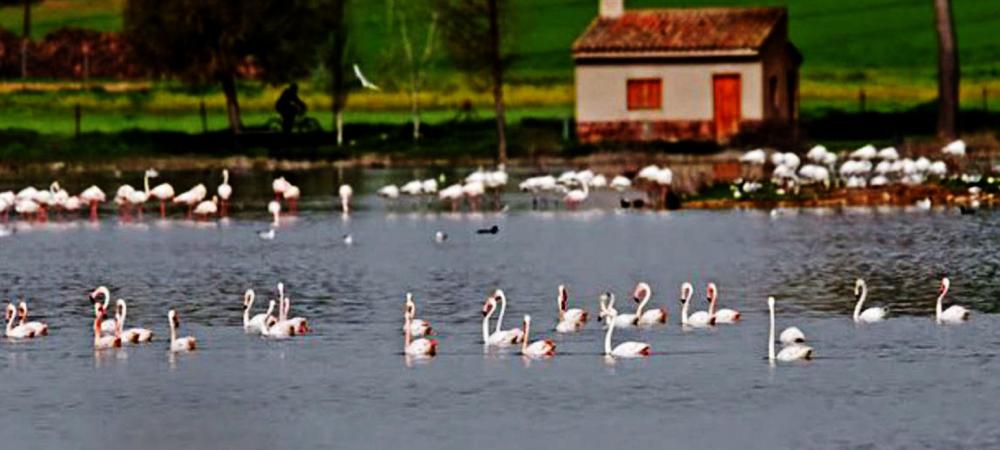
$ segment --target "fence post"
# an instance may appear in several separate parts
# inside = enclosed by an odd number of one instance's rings
[[[866,111],[866,93],[864,88],[860,88],[859,93],[859,104],[860,112],[865,113]]]
[[[203,133],[207,133],[207,115],[205,103],[203,99],[200,102],[200,115]]]
[[[78,138],[80,137],[81,129],[81,107],[79,103],[74,105],[75,134],[75,137]]]

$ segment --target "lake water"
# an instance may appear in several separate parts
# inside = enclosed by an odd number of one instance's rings
[[[283,224],[273,242],[257,239],[267,220],[262,210],[270,177],[244,205],[250,211],[218,224],[147,220],[139,224],[71,222],[19,227],[18,233],[0,240],[0,295],[29,298],[33,317],[49,323],[52,335],[25,343],[0,342],[0,373],[4,382],[0,428],[5,448],[422,448],[805,448],[998,447],[1000,432],[994,422],[1000,410],[1000,321],[997,316],[1000,215],[861,210],[787,212],[774,217],[759,211],[620,213],[606,207],[584,211],[532,212],[525,197],[508,196],[511,211],[476,215],[415,212],[401,205],[391,211],[377,198],[361,196],[360,211],[347,220],[330,212],[334,199],[330,195],[306,198],[312,209]],[[634,307],[627,294],[640,279],[653,285],[652,306],[668,306],[671,323],[662,329],[616,331],[614,339],[650,342],[653,357],[610,364],[602,358],[603,332],[596,321],[574,336],[554,334],[556,286],[568,285],[571,305],[597,312],[597,296],[606,289],[618,294],[620,311]],[[510,299],[505,325],[514,328],[526,312],[533,316],[532,336],[555,338],[558,354],[553,360],[526,362],[512,352],[483,352],[480,336],[481,304],[486,295],[499,286]],[[258,310],[279,280],[287,284],[294,314],[309,317],[315,334],[277,343],[242,333],[240,296],[247,287],[258,290]],[[160,340],[150,345],[96,353],[91,348],[89,291],[103,283],[129,302],[129,325],[153,328]],[[720,287],[720,305],[743,311],[742,324],[686,332],[678,324],[680,283],[694,282],[696,309],[704,309],[704,283],[714,280]],[[818,358],[808,363],[768,367],[766,356],[768,294],[778,297],[778,328],[796,324],[806,332]],[[415,293],[419,314],[439,331],[439,356],[409,365],[402,355],[401,310],[406,291]],[[856,326],[850,319],[854,278],[867,278],[871,304],[889,304],[894,316],[882,325]],[[973,309],[973,321],[959,326],[935,326],[932,317],[939,279],[946,274],[953,281],[949,299]],[[166,310],[179,310],[183,333],[198,337],[200,350],[173,358],[166,351]],[[474,229],[498,224],[498,235],[476,235]],[[437,229],[451,236],[443,245],[433,242]],[[340,180],[332,174],[322,188],[329,193]],[[346,247],[340,238],[349,232],[357,243]]]

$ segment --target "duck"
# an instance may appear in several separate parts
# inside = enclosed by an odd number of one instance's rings
[[[180,325],[180,321],[175,310],[172,309],[168,311],[168,319],[170,323],[170,345],[169,350],[172,352],[187,352],[197,350],[197,343],[195,338],[190,336],[177,338],[177,329]]]

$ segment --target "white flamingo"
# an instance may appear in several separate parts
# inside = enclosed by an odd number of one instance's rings
[[[770,321],[768,352],[769,364],[774,365],[775,361],[788,362],[800,360],[807,360],[812,358],[813,350],[811,347],[800,344],[791,344],[784,347],[779,353],[775,354],[775,301],[774,297],[769,297],[768,302]]]
[[[166,203],[174,198],[175,194],[174,188],[168,183],[162,183],[150,189],[150,195],[158,201],[160,205],[160,214],[161,218],[166,217]],[[152,173],[156,173],[154,169],[149,169]]]
[[[122,298],[116,301],[116,316],[117,328],[116,332],[123,342],[131,344],[135,344],[151,342],[153,338],[153,332],[148,329],[138,327],[126,329],[124,327],[127,315],[127,308],[126,303]]]
[[[804,343],[806,339],[804,334],[801,330],[796,327],[792,326],[785,329],[780,335],[779,340],[785,345],[797,344]]]
[[[609,292],[602,293],[599,300],[600,308],[599,319],[606,319],[609,327],[613,320],[615,327],[622,328],[633,328],[638,326],[638,316],[632,313],[618,314],[617,310],[614,320],[609,317],[610,308],[614,305],[616,299],[613,293]]]
[[[556,346],[553,341],[545,339],[529,343],[531,316],[525,314],[523,322],[523,336],[521,347],[521,355],[531,358],[547,358],[555,355]]]
[[[102,309],[106,312],[110,304],[111,298],[110,292],[108,288],[104,286],[100,286],[91,293],[89,297],[92,303],[98,304],[102,304]],[[106,333],[114,333],[117,329],[117,322],[114,318],[107,320],[102,320],[102,331]],[[101,301],[100,297],[103,297],[103,302]]]
[[[489,324],[493,314],[497,309],[497,301],[495,296],[491,296],[486,299],[483,308],[482,336],[484,344],[488,347],[508,347],[517,343],[517,336],[510,332],[511,330],[490,332]]]
[[[276,302],[272,299],[266,312],[257,314],[252,317],[250,315],[255,299],[255,293],[252,289],[248,289],[245,293],[243,303],[244,307],[243,318],[243,326],[246,333],[263,333],[267,327],[266,326],[267,320],[272,317],[272,313]]]
[[[523,340],[523,331],[519,328],[514,328],[506,330],[502,330],[502,323],[504,318],[507,305],[507,299],[503,290],[497,289],[494,293],[494,297],[500,306],[500,309],[495,328],[495,333],[504,333],[513,336],[513,344],[521,343]]]
[[[681,320],[681,325],[688,327],[702,328],[712,326],[712,318],[709,311],[699,311],[689,314],[690,302],[693,292],[693,286],[686,282],[682,284],[682,295],[679,301],[682,303]]]
[[[579,331],[585,326],[588,316],[587,311],[579,308],[568,308],[568,292],[565,285],[558,285],[557,305],[559,313],[556,331],[562,333],[567,333]]]
[[[106,309],[99,303],[94,303],[95,312],[95,316],[93,328],[94,338],[93,342],[94,348],[98,350],[102,349],[115,348],[121,347],[121,338],[117,334],[111,335],[102,335],[102,321],[106,314]]]
[[[854,322],[859,323],[870,323],[883,321],[887,316],[888,312],[888,308],[880,307],[875,307],[862,309],[867,296],[867,287],[865,281],[859,278],[856,282],[854,293],[857,299],[857,302],[854,309],[853,318]]]
[[[232,194],[233,190],[229,182],[229,174],[228,169],[223,169],[223,182],[217,188],[217,193],[221,203],[222,215],[228,215],[228,208],[229,200]]]
[[[739,311],[732,309],[720,308],[722,309],[716,309],[718,297],[718,289],[715,283],[708,283],[706,290],[708,300],[710,304],[709,311],[711,318],[714,324],[730,324],[738,322],[741,318],[741,315]]]
[[[650,285],[644,282],[639,282],[636,287],[633,293],[633,298],[638,304],[636,312],[636,316],[638,319],[638,325],[645,326],[660,324],[665,324],[669,315],[665,308],[656,308],[646,311],[645,307],[651,298],[651,289]]]
[[[350,214],[350,202],[353,195],[353,190],[351,186],[347,184],[342,184],[339,188],[338,193],[340,198],[342,211],[343,214]]]
[[[219,211],[218,204],[218,196],[213,196],[212,200],[208,201],[203,201],[199,203],[195,208],[193,212],[194,215],[202,219],[206,219],[211,216],[217,215]]]
[[[937,299],[935,311],[936,322],[940,324],[956,324],[965,322],[970,318],[971,312],[964,307],[957,305],[953,305],[942,311],[942,302],[947,293],[950,286],[950,280],[946,277],[941,280],[940,293]]]
[[[48,336],[48,325],[42,322],[36,321],[28,321],[28,308],[26,302],[21,301],[18,306],[18,311],[20,319],[19,325],[24,326],[31,330],[35,337],[40,336]]]
[[[415,318],[416,316],[416,308],[412,293],[406,292],[405,309],[410,316],[410,320],[408,322],[410,327],[409,332],[415,337],[420,337],[433,334],[433,328],[427,321]]]
[[[170,344],[170,352],[181,352],[194,351],[197,347],[197,343],[195,338],[190,336],[177,338],[177,329],[181,325],[177,314],[172,308],[168,313],[168,319],[170,322],[170,335],[171,339]]]
[[[6,325],[5,336],[11,339],[25,339],[34,337],[34,332],[24,325],[14,325],[14,323],[17,319],[16,307],[12,304],[8,304],[6,308],[6,314],[5,319],[7,323]]]
[[[420,358],[436,356],[437,346],[437,341],[432,339],[420,338],[414,339],[411,330],[412,326],[413,314],[410,309],[409,304],[404,310],[404,352],[407,356]]]
[[[581,183],[582,189],[575,189],[571,190],[564,195],[563,199],[568,209],[575,209],[589,197],[589,189],[587,183]]]
[[[615,328],[617,313],[612,304],[607,307],[606,316],[609,325],[605,334],[604,347],[605,356],[617,358],[633,358],[646,357],[651,354],[651,348],[649,344],[639,342],[631,341],[624,342],[612,348],[612,335]]]

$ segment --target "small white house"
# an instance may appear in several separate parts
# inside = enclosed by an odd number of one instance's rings
[[[794,126],[798,116],[798,69],[803,58],[787,37],[787,11],[783,8],[677,8],[625,10],[623,0],[600,0],[600,13],[571,47],[575,64],[577,135],[582,142],[615,141],[640,141],[715,140],[723,143],[739,131],[750,131],[763,125]]]

